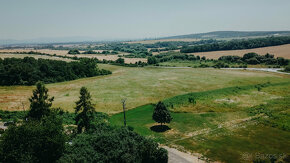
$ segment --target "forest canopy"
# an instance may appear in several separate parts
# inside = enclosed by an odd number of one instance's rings
[[[14,58],[10,58],[0,59],[0,85],[34,85],[36,82],[41,81],[45,83],[50,83],[66,81],[73,80],[86,77],[91,77],[100,75],[104,75],[111,74],[111,71],[106,70],[98,68],[96,59],[89,59],[85,58],[78,61],[69,62],[52,60],[46,59],[36,59],[32,57],[26,57],[22,59]]]

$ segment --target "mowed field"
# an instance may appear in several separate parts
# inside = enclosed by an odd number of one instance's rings
[[[126,55],[129,53],[122,53],[114,55],[106,54],[82,54],[76,55],[66,54],[69,52],[66,50],[60,50],[42,49],[37,50],[31,49],[0,49],[0,56],[3,54],[21,52],[28,52],[32,51],[36,52],[49,54],[52,55],[56,54],[58,56],[78,57],[91,58],[96,58],[100,60],[106,59],[104,60],[110,60],[114,61],[118,59],[119,58],[118,55]],[[124,58],[126,64],[127,63],[134,63],[139,61],[146,62],[147,62],[147,59],[145,58]],[[101,52],[103,51],[101,50],[95,50]],[[8,56],[6,55],[6,57],[10,57]],[[79,51],[82,52],[84,51]],[[19,54],[14,54],[17,55]]]
[[[44,59],[60,60],[69,62],[74,60],[67,58],[56,57],[52,56],[40,55],[22,54],[13,54],[9,53],[5,54],[6,53],[0,53],[0,58],[4,59],[5,58],[20,58],[29,57],[33,57],[37,59],[41,58]]]
[[[286,45],[275,46],[259,48],[252,49],[238,50],[219,51],[205,52],[192,53],[192,54],[201,56],[205,56],[206,58],[213,59],[217,59],[222,56],[234,55],[237,56],[242,56],[247,53],[254,52],[261,55],[265,55],[267,53],[276,55],[274,56],[277,57],[282,57],[288,59],[290,59],[290,44],[286,44]]]
[[[47,84],[49,90],[49,94],[55,97],[53,104],[54,107],[59,107],[72,112],[78,98],[80,88],[83,86],[87,87],[91,93],[97,110],[111,114],[122,111],[121,103],[121,99],[126,98],[127,100],[127,108],[130,109],[150,103],[155,103],[163,99],[186,93],[217,89],[226,87],[247,85],[252,84],[257,84],[267,82],[275,83],[280,82],[286,82],[290,81],[289,75],[241,70],[197,69],[188,69],[152,68],[148,67],[142,68],[134,68],[100,64],[98,67],[111,70],[114,73],[111,75],[94,77],[59,83]],[[30,97],[35,86],[0,86],[0,108],[4,110],[22,110],[23,103],[26,109],[29,107],[28,97]]]
[[[169,106],[173,119],[170,124],[166,124],[169,130],[162,132],[157,132],[152,129],[154,126],[156,129],[158,124],[152,120],[152,116],[154,105],[150,104],[138,107],[126,112],[126,117],[127,125],[131,126],[135,131],[160,143],[180,150],[189,152],[201,159],[206,160],[222,162],[270,162],[271,159],[282,160],[289,160],[290,154],[289,144],[290,130],[290,81],[275,83],[269,83],[262,80],[260,89],[255,85],[247,85],[236,87],[229,87],[207,91],[195,92],[164,99],[163,102]],[[122,126],[123,122],[123,113],[112,115],[110,122],[117,126]],[[188,98],[194,98],[196,103],[189,103]]]

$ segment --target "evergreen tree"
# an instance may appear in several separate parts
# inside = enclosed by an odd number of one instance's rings
[[[48,90],[42,82],[38,82],[36,85],[36,89],[34,91],[33,89],[33,94],[30,99],[29,97],[30,105],[30,109],[27,117],[30,118],[39,120],[43,117],[50,114],[50,107],[52,106],[52,102],[54,99],[54,97],[49,98],[48,91]]]
[[[161,123],[162,126],[162,123],[170,123],[172,119],[172,118],[169,111],[166,107],[163,102],[159,101],[154,110],[152,118],[153,118],[153,120],[159,123]]]
[[[75,119],[76,121],[78,132],[79,133],[81,133],[83,129],[88,130],[90,127],[91,123],[94,118],[95,109],[91,101],[91,96],[86,87],[82,87],[80,90],[80,97],[79,101],[76,102],[75,113],[77,114]]]

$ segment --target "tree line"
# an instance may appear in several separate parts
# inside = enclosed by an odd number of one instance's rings
[[[45,59],[36,59],[32,57],[26,57],[22,59],[16,58],[10,58],[0,59],[0,85],[34,85],[37,81],[42,81],[45,83],[50,83],[66,81],[73,80],[86,77],[91,77],[100,75],[104,75],[111,74],[111,71],[102,69],[99,69],[97,65],[97,61],[94,59],[83,58],[78,61],[69,62],[53,60]]]
[[[250,64],[252,65],[261,64],[270,65],[285,66],[289,64],[289,60],[286,59],[282,57],[279,57],[275,58],[274,55],[268,53],[264,55],[260,55],[256,53],[247,53],[242,56],[244,57],[236,56],[221,56],[218,60],[210,59],[206,59],[205,55],[203,57],[181,53],[174,52],[170,52],[168,53],[164,53],[160,54],[150,57],[148,57],[148,64],[150,65],[155,64],[155,65],[159,63],[164,62],[175,60],[198,61],[204,61],[213,62],[217,63],[217,68],[226,67],[230,67],[226,64],[231,63],[236,63],[244,65]]]
[[[30,103],[30,108],[23,120],[9,126],[0,138],[0,161],[3,162],[133,162],[143,162],[164,163],[168,161],[167,151],[159,147],[157,143],[136,133],[131,129],[126,127],[118,128],[111,126],[108,121],[108,116],[98,116],[91,98],[91,94],[84,86],[80,90],[79,100],[76,101],[74,122],[77,127],[71,126],[64,127],[62,115],[65,113],[59,108],[52,108],[53,97],[49,96],[48,90],[43,83],[38,82],[32,95],[29,99]],[[169,122],[172,118],[168,115],[159,122]],[[167,113],[159,109],[157,116],[161,114],[166,115]]]
[[[205,52],[210,51],[229,50],[248,49],[271,46],[275,46],[279,45],[288,44],[290,43],[290,38],[289,36],[285,36],[283,37],[273,37],[261,38],[242,40],[233,40],[225,42],[223,42],[208,44],[192,46],[185,46],[181,48],[180,52],[183,53]]]

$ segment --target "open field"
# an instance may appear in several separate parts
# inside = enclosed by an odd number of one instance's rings
[[[192,54],[201,56],[205,56],[206,58],[213,59],[218,59],[219,57],[229,55],[242,56],[247,53],[252,52],[254,52],[258,54],[263,55],[267,53],[276,55],[274,56],[277,57],[283,57],[287,59],[290,59],[290,44],[286,44],[286,45],[275,46],[259,48],[252,49],[236,50],[220,51],[204,52],[192,53]]]
[[[0,49],[0,56],[2,52],[3,53],[9,53],[24,52],[28,52],[32,51],[36,52],[49,54],[53,55],[55,54],[58,56],[80,57],[91,58],[96,58],[100,60],[104,60],[102,59],[108,60],[112,60],[114,61],[118,59],[119,58],[118,55],[126,55],[129,53],[121,53],[117,55],[113,55],[107,54],[109,55],[101,54],[82,54],[76,55],[66,54],[69,52],[66,50],[59,50],[41,49],[37,50],[29,49]],[[145,58],[124,58],[126,64],[127,63],[134,63],[139,61],[146,62],[147,62],[147,59]],[[82,52],[84,51],[79,51]]]
[[[143,68],[133,68],[99,64],[99,68],[110,69],[113,73],[112,75],[87,78],[66,82],[50,84],[47,85],[50,95],[55,96],[54,107],[60,107],[66,110],[73,111],[74,103],[78,98],[79,94],[79,90],[82,86],[86,86],[90,91],[93,97],[93,101],[96,105],[97,111],[102,111],[110,114],[122,111],[120,99],[127,98],[127,108],[131,109],[144,104],[155,103],[160,100],[174,96],[191,92],[210,90],[227,87],[261,83],[262,82],[269,82],[273,83],[290,81],[289,75],[239,70],[200,69],[176,69],[154,68],[147,67]],[[31,96],[34,86],[8,86],[10,87],[0,86],[0,108],[6,110],[22,110],[22,102],[24,102],[26,109],[29,107],[27,98]]]
[[[164,102],[174,104],[172,111],[173,121],[168,125],[171,129],[164,132],[154,132],[149,128],[157,124],[152,120],[153,106],[149,104],[127,111],[126,116],[128,125],[134,127],[135,131],[145,136],[152,138],[161,143],[182,150],[188,151],[201,158],[201,155],[213,161],[230,162],[251,162],[258,159],[266,160],[270,161],[269,155],[275,156],[281,160],[290,154],[288,146],[290,133],[289,131],[290,127],[290,107],[290,92],[289,88],[290,84],[289,81],[287,82],[272,84],[264,84],[262,89],[259,92],[256,87],[252,85],[248,85],[239,87],[231,87],[202,92],[196,92],[191,94],[187,94],[165,99]],[[123,113],[112,115],[110,122],[121,127],[123,120]],[[188,97],[192,97],[196,100],[196,104],[192,104],[188,102]]]
[[[71,59],[67,58],[63,58],[51,56],[42,55],[28,54],[15,54],[7,53],[9,54],[1,53],[0,54],[0,58],[4,59],[5,58],[14,58],[12,57],[17,58],[32,57],[36,58],[37,59],[41,58],[44,59],[60,60],[65,61],[74,61]]]

